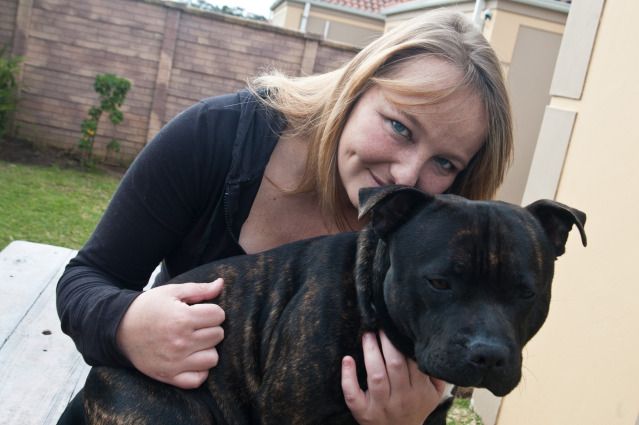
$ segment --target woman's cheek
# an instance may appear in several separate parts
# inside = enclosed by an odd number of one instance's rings
[[[445,192],[453,183],[456,175],[449,175],[443,176],[433,170],[431,166],[428,166],[423,174],[420,178],[417,187],[422,190],[429,193],[434,194],[440,194]]]

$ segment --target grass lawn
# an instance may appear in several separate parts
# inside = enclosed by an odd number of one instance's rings
[[[26,240],[77,249],[86,241],[101,216],[119,181],[117,177],[97,172],[85,172],[55,167],[43,167],[11,163],[0,161],[0,238],[0,250],[14,240]]]
[[[448,413],[447,422],[446,420],[447,425],[484,425],[481,419],[472,409],[470,399],[464,399],[456,398],[451,408]]]

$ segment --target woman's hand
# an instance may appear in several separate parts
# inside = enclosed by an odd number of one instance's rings
[[[362,343],[367,374],[368,389],[365,393],[358,385],[354,358],[348,356],[343,359],[342,370],[342,387],[346,403],[354,417],[360,425],[379,424],[400,424],[404,425],[421,424],[439,403],[445,388],[445,382],[425,375],[418,370],[415,362],[408,359],[393,346],[384,333],[380,331],[381,351],[374,333],[365,333]]]
[[[218,279],[213,282],[204,284],[195,283],[171,284],[150,289],[137,297],[126,312],[119,326],[116,339],[120,349],[139,371],[156,380],[185,389],[196,388],[204,382],[210,369],[218,364],[218,353],[214,347],[222,341],[224,334],[221,324],[225,317],[224,311],[216,304],[195,304],[216,297],[221,293],[223,286],[223,279]]]

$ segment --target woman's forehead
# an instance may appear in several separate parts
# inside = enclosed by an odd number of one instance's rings
[[[463,83],[464,75],[460,68],[450,60],[439,55],[429,54],[406,59],[398,62],[396,66],[383,77],[385,79],[403,81],[422,86],[432,86],[434,90],[453,87],[458,86]]]

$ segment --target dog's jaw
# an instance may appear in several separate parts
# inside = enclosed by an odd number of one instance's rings
[[[485,388],[497,396],[503,396],[511,392],[519,384],[521,377],[521,354],[517,351],[510,353],[510,357],[500,370],[490,370],[484,366],[480,366],[473,358],[473,350],[453,343],[448,344],[436,339],[432,344],[416,341],[415,346],[416,359],[418,368],[421,372],[430,376],[458,386],[466,387]]]

